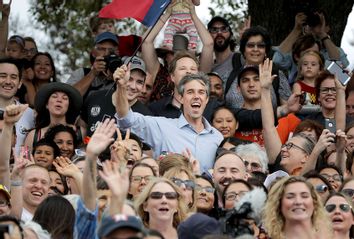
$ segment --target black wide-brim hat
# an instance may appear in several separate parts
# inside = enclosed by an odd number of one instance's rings
[[[64,92],[69,98],[69,102],[68,111],[77,116],[80,112],[83,101],[83,99],[79,91],[70,85],[65,83],[57,82],[54,82],[46,84],[40,88],[35,97],[34,107],[37,112],[41,111],[45,108],[49,98],[54,92]]]

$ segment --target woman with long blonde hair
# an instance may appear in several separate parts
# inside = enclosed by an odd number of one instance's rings
[[[272,186],[269,193],[267,202],[265,206],[263,222],[269,235],[272,239],[290,239],[294,238],[319,239],[326,238],[330,239],[333,235],[331,229],[331,225],[328,216],[323,207],[320,197],[316,192],[313,186],[302,177],[295,176],[293,177],[286,177],[281,179]]]

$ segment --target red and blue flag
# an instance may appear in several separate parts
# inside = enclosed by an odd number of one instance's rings
[[[129,17],[133,18],[137,20],[146,26],[153,26],[159,18],[160,16],[167,7],[172,0],[113,0],[112,2],[100,10],[99,17],[106,18],[111,18],[120,19]]]

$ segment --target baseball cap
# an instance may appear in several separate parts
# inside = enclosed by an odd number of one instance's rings
[[[181,222],[177,229],[178,237],[180,239],[200,239],[207,235],[220,235],[221,233],[221,229],[220,224],[217,220],[202,213],[195,213],[187,219],[185,221]]]
[[[122,214],[116,214],[118,215],[110,216],[104,216],[102,219],[101,224],[98,230],[98,234],[99,238],[102,238],[107,236],[114,231],[118,229],[127,228],[133,229],[137,232],[142,232],[144,231],[144,227],[142,222],[138,217],[134,216],[130,216]]]
[[[259,67],[256,65],[245,65],[245,67],[244,65],[238,75],[238,83],[240,83],[240,78],[241,80],[242,76],[245,72],[252,71],[258,74],[259,74]]]
[[[209,31],[210,29],[216,21],[217,22],[222,22],[225,26],[230,28],[230,24],[229,24],[228,20],[227,20],[224,18],[220,16],[216,16],[212,18],[209,22],[207,26]],[[231,33],[231,30],[230,31]]]
[[[107,41],[111,41],[117,45],[118,45],[118,37],[114,34],[110,32],[104,32],[96,36],[95,40],[95,44],[102,43],[100,42]]]
[[[131,61],[130,60],[131,58],[132,57],[128,57],[124,60],[124,64],[128,64],[129,62],[130,61],[130,70],[138,69],[141,70],[146,76],[146,69],[144,61],[140,58],[136,56],[134,56]]]
[[[8,189],[4,185],[0,184],[0,191],[4,192],[6,197],[7,197],[8,201],[10,201],[11,197],[11,196]]]

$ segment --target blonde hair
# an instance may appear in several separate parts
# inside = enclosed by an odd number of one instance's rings
[[[174,177],[175,177],[181,173],[186,173],[189,179],[195,182],[195,177],[190,169],[182,166],[180,167],[175,167],[171,168],[165,172],[162,176],[165,178],[171,179]],[[192,198],[192,203],[188,205],[188,213],[192,212],[196,212],[196,200],[197,194],[195,188],[193,189]]]
[[[175,153],[169,153],[165,156],[160,156],[158,161],[159,167],[159,175],[164,175],[166,171],[167,171],[172,168],[177,167],[184,167],[190,169],[192,172],[192,167],[188,159],[189,158],[187,158],[181,154]]]
[[[135,210],[136,208],[137,213],[142,220],[142,221],[147,228],[149,227],[149,213],[144,210],[144,207],[148,200],[152,189],[156,184],[163,183],[169,184],[174,190],[178,194],[178,198],[177,211],[174,215],[173,218],[173,227],[175,228],[183,221],[187,218],[187,211],[186,204],[184,200],[181,196],[181,192],[179,188],[172,182],[166,178],[162,178],[158,177],[160,178],[155,178],[149,182],[149,183],[140,194],[136,199],[134,202]]]
[[[314,211],[311,219],[313,227],[316,231],[323,230],[329,230],[330,233],[331,224],[322,204],[320,196],[316,192],[313,186],[302,177],[298,176],[293,176],[291,177],[285,177],[281,179],[272,186],[269,192],[268,197],[263,214],[263,221],[267,232],[269,236],[273,239],[277,239],[284,238],[283,230],[285,225],[285,219],[281,211],[281,202],[286,188],[289,184],[300,182],[305,184],[309,190],[313,201],[314,207]]]
[[[312,56],[316,57],[317,61],[318,59],[319,67],[319,72],[321,72],[324,68],[324,61],[323,57],[322,57],[320,52],[312,50],[308,50],[304,52],[303,52],[299,60],[298,65],[298,73],[297,80],[303,80],[304,78],[305,77],[301,74],[302,66],[302,65],[304,61],[304,57],[309,55]]]

